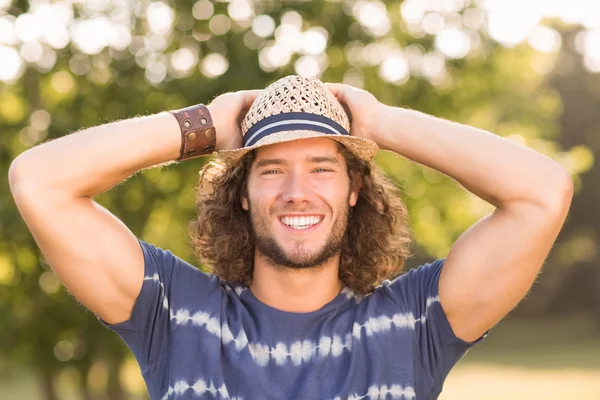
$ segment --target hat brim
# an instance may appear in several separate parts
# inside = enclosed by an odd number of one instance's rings
[[[369,161],[375,156],[379,149],[378,145],[373,141],[369,139],[359,137],[344,135],[336,135],[326,134],[310,130],[293,130],[274,133],[265,137],[252,146],[231,150],[224,150],[217,152],[217,156],[229,165],[235,165],[249,152],[254,149],[273,144],[280,143],[309,138],[324,137],[338,142],[344,145],[350,151],[362,160]]]

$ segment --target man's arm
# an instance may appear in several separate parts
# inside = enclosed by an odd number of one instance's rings
[[[352,134],[373,139],[384,149],[388,149],[452,177],[473,193],[497,207],[494,212],[477,222],[460,237],[449,252],[439,281],[439,295],[442,306],[456,335],[466,341],[476,340],[511,310],[524,296],[531,287],[565,220],[573,193],[573,185],[570,176],[559,164],[527,147],[519,145],[480,129],[440,119],[415,111],[386,106],[380,103],[370,93],[344,85],[330,84],[330,90],[352,111]]]
[[[118,184],[140,170],[175,160],[179,157],[181,145],[181,132],[176,118],[167,112],[120,121],[86,129],[37,146],[24,152],[12,162],[9,172],[10,187],[19,211],[46,259],[66,287],[89,309],[108,323],[118,323],[128,319],[143,282],[144,262],[141,248],[132,232],[115,216],[91,199]],[[217,150],[240,147],[242,137],[236,119],[249,108],[260,91],[240,91],[219,96],[208,106],[217,132]]]
[[[386,107],[387,121],[381,128],[380,145],[452,177],[473,193],[497,207],[495,211],[483,218],[467,230],[453,245],[447,257],[440,277],[439,288],[440,302],[456,335],[467,342],[476,340],[509,312],[528,292],[543,264],[566,218],[573,193],[573,185],[570,176],[559,164],[533,150],[476,128],[440,119],[411,110]]]
[[[20,212],[45,258],[63,283],[81,303],[109,324],[127,320],[143,283],[144,263],[142,251],[133,233],[116,217],[91,198],[113,187],[137,171],[161,163],[177,159],[181,144],[180,129],[174,116],[166,113],[115,122],[87,129],[37,146],[21,154],[11,164],[9,175],[11,191]]]

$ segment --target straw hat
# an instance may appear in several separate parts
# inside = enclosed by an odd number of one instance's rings
[[[217,153],[228,165],[234,165],[246,154],[251,150],[262,146],[305,138],[326,137],[341,143],[350,151],[363,160],[371,160],[378,151],[378,146],[374,141],[364,138],[349,135],[350,125],[347,115],[339,102],[319,79],[292,75],[280,79],[267,87],[256,99],[242,122],[241,127],[243,138],[243,147],[235,150],[224,150]]]

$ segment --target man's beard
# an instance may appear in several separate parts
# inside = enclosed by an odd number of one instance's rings
[[[331,232],[327,238],[325,243],[319,251],[311,255],[308,251],[302,251],[293,258],[289,256],[270,233],[268,228],[253,211],[250,205],[251,222],[255,237],[255,247],[267,260],[271,265],[296,269],[306,269],[320,266],[340,252],[346,231],[349,217],[349,206],[346,200],[343,208],[333,224]]]

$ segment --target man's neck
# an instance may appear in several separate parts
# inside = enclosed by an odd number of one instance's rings
[[[338,276],[339,262],[339,256],[334,257],[322,265],[317,267],[304,269],[296,269],[274,266],[261,255],[257,253],[255,259],[253,277],[250,288],[255,297],[268,306],[287,312],[305,313],[315,311],[332,301],[339,293],[343,286]]]

